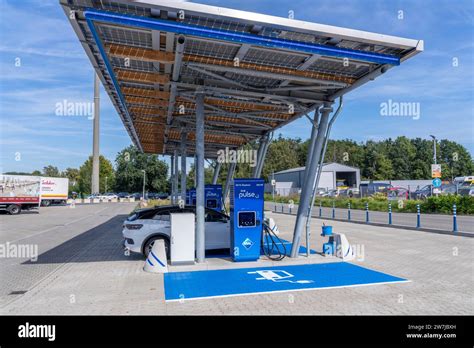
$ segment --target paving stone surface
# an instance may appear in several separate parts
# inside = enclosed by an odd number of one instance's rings
[[[333,225],[336,232],[343,233],[361,254],[354,263],[365,267],[408,279],[408,283],[386,284],[341,288],[217,298],[177,302],[164,302],[163,275],[143,273],[144,259],[139,255],[125,255],[121,247],[121,228],[124,218],[133,208],[134,204],[106,204],[77,206],[73,209],[66,207],[53,207],[42,209],[40,214],[28,214],[17,216],[0,216],[0,243],[12,242],[38,245],[40,256],[36,262],[30,262],[26,259],[6,258],[0,259],[0,314],[14,315],[25,314],[116,314],[120,315],[143,314],[199,315],[203,314],[234,315],[238,314],[269,315],[315,314],[319,315],[352,314],[358,315],[369,314],[393,315],[414,314],[474,314],[474,240],[470,238],[317,219],[312,220],[311,248],[320,251],[324,241],[320,234],[322,222]],[[228,260],[210,259],[194,269],[220,269],[228,267],[249,267],[282,264],[263,260],[253,263],[233,263]],[[291,240],[295,217],[284,214],[267,213],[278,223],[282,238]],[[286,259],[281,263],[288,264],[333,262],[338,260],[317,255],[308,258]],[[191,266],[172,266],[171,271],[191,270]],[[13,290],[26,290],[24,295],[8,295]]]

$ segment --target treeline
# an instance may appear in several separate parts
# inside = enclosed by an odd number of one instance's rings
[[[379,141],[356,142],[351,140],[329,140],[324,162],[336,162],[360,168],[362,179],[383,180],[430,179],[433,159],[433,141],[419,138],[411,139],[401,136],[394,139]],[[168,164],[157,156],[140,153],[134,146],[129,146],[118,153],[115,159],[115,166],[104,157],[100,155],[100,191],[131,192],[141,192],[143,183],[143,169],[146,175],[146,190],[152,192],[170,192],[171,185],[168,176]],[[271,179],[272,173],[292,168],[305,166],[309,140],[303,141],[298,138],[285,138],[280,136],[271,141],[261,175],[267,180]],[[442,179],[449,180],[455,177],[474,174],[474,165],[470,153],[461,145],[455,142],[443,139],[437,143],[437,161],[442,167]],[[44,167],[42,171],[37,170],[31,173],[4,173],[9,174],[39,175],[55,177],[67,177],[70,181],[70,191],[88,194],[91,190],[92,156],[78,168],[68,168],[62,171],[51,165]],[[251,177],[252,169],[249,163],[237,163],[235,177]],[[187,188],[194,186],[194,165],[191,164],[187,179]],[[229,164],[224,164],[221,169],[218,182],[224,184]],[[211,183],[213,170],[210,166],[205,169],[205,183]],[[256,149],[255,144],[248,144],[243,148],[247,150]]]
[[[362,179],[382,180],[431,179],[431,165],[433,161],[433,141],[419,138],[411,139],[401,136],[394,139],[390,138],[382,141],[376,141],[356,142],[350,139],[342,140],[329,140],[324,162],[336,162],[360,168]],[[276,172],[294,167],[305,166],[309,140],[303,142],[299,139],[295,139],[279,137],[273,141],[269,148],[263,170],[264,177],[269,178],[272,172]],[[449,180],[457,176],[474,175],[474,166],[472,158],[466,148],[456,142],[443,139],[437,143],[437,163],[442,165],[442,179]]]

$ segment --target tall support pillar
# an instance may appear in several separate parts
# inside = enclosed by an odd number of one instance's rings
[[[93,132],[93,143],[92,166],[92,172],[91,193],[99,193],[99,170],[100,172],[99,163],[99,136],[100,114],[100,83],[98,75],[95,72],[94,79],[94,109]]]
[[[264,163],[269,145],[269,136],[267,133],[262,139],[260,155],[260,157],[257,162],[256,171],[255,169],[254,176],[255,178],[259,178],[263,169]]]
[[[201,263],[205,261],[205,210],[204,206],[205,198],[204,167],[204,157],[205,153],[204,142],[204,93],[201,91],[196,91],[196,134],[195,138],[196,144],[196,168],[195,166],[196,174],[196,250],[197,263]]]
[[[222,163],[217,160],[214,170],[212,182],[213,185],[217,184],[217,182],[219,175]]]
[[[170,158],[170,173],[171,191],[170,197],[171,199],[171,204],[174,204],[175,188],[175,180],[174,182],[175,169],[174,164],[175,166],[174,155],[171,155]]]
[[[306,169],[304,186],[302,187],[300,201],[295,225],[292,248],[291,251],[291,257],[294,258],[298,256],[301,239],[301,235],[308,217],[308,210],[312,193],[312,189],[314,183],[319,162],[321,159],[321,154],[325,136],[327,131],[329,120],[329,116],[332,111],[331,102],[326,102],[321,110],[321,119],[319,125],[314,147],[311,158]]]
[[[174,178],[174,204],[177,204],[178,200],[179,190],[179,172],[178,168],[179,164],[179,154],[177,149],[175,149],[174,152],[174,162],[175,174],[173,180]]]
[[[229,193],[230,184],[234,175],[236,164],[237,163],[234,162],[230,163],[228,171],[224,188],[223,193],[223,201],[225,202]]]
[[[181,158],[181,198],[184,202],[186,198],[186,180],[187,176],[186,171],[186,146],[187,134],[183,131],[181,134],[181,142],[180,146]]]
[[[312,157],[316,139],[317,138],[318,130],[319,115],[319,111],[317,108],[314,113],[314,115],[312,123],[312,128],[310,140],[308,147],[307,159],[306,159],[304,175],[302,183],[305,183],[308,174],[309,164]]]

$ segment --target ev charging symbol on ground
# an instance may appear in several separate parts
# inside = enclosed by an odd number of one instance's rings
[[[262,271],[248,272],[246,273],[249,274],[257,274],[261,277],[255,279],[258,280],[270,280],[274,282],[286,282],[302,284],[306,284],[313,283],[313,281],[311,280],[290,280],[287,278],[292,278],[295,276],[294,275],[286,271],[282,270],[260,270]]]

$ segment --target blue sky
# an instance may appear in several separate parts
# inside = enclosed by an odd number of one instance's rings
[[[268,0],[209,1],[201,0],[202,3],[286,17],[291,9],[297,19],[424,40],[425,51],[381,77],[346,96],[344,110],[333,129],[332,139],[350,138],[359,141],[401,136],[428,138],[429,134],[459,142],[474,153],[473,67],[474,6],[472,1],[438,1],[414,0],[408,1],[354,0],[292,0]],[[0,1],[0,171],[31,171],[52,164],[63,170],[68,167],[79,167],[90,155],[92,144],[92,121],[86,116],[56,116],[56,103],[66,100],[70,102],[91,102],[93,97],[93,70],[89,61],[57,1]],[[101,153],[112,161],[120,150],[131,143],[120,119],[103,89],[101,95]],[[420,103],[421,115],[418,121],[408,117],[381,117],[380,104],[389,100]],[[309,137],[308,121],[303,118],[280,130],[283,135],[305,139]],[[458,67],[453,66],[453,58],[458,58]],[[398,19],[400,9],[404,18]]]

